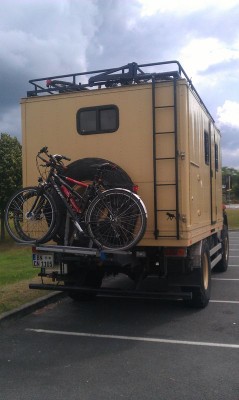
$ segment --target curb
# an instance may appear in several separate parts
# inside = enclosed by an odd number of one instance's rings
[[[66,297],[66,293],[62,292],[55,292],[57,293],[53,293],[32,301],[32,302],[27,303],[15,309],[8,312],[6,312],[0,315],[0,326],[7,322],[27,315],[47,305],[51,304],[60,300]]]

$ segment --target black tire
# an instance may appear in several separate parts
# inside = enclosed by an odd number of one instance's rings
[[[222,258],[214,268],[214,271],[219,272],[226,272],[228,268],[229,256],[229,239],[228,230],[226,226],[223,227],[221,239],[222,239]]]
[[[96,173],[97,167],[105,163],[109,163],[112,164],[112,162],[105,159],[97,158],[83,158],[85,159],[80,159],[68,165],[67,168],[66,175],[74,179],[84,181],[92,181],[94,178]],[[105,171],[103,177],[103,185],[105,189],[116,188],[116,187],[128,189],[132,191],[134,184],[129,176],[122,168],[115,164],[113,165],[117,168],[111,170]]]
[[[37,187],[28,187],[19,190],[11,197],[6,207],[5,214],[5,225],[10,236],[17,242],[34,242],[43,243],[49,240],[57,227],[56,225],[57,217],[57,211],[55,203],[52,197],[41,189]]]
[[[110,189],[95,198],[90,205],[86,213],[85,219],[89,235],[97,246],[104,249],[115,249],[126,250],[135,246],[142,238],[145,232],[147,220],[147,216],[145,207],[142,201],[138,196],[126,189]]]
[[[201,257],[201,265],[199,273],[200,287],[195,287],[187,288],[187,291],[192,291],[192,300],[184,300],[185,304],[197,308],[205,308],[208,304],[210,299],[211,293],[211,265],[209,247],[206,241],[202,242]]]
[[[86,181],[88,182],[93,180],[97,171],[97,167],[105,163],[112,163],[106,159],[98,158],[84,158],[73,162],[68,165],[65,175],[77,180],[82,181]],[[104,174],[103,185],[105,189],[108,189],[116,187],[124,188],[132,190],[134,185],[131,179],[125,171],[121,168],[118,165],[114,164],[116,168],[111,171],[106,171]],[[58,195],[54,193],[53,196],[59,210],[59,216],[60,220],[59,227],[54,238],[54,239],[59,245],[64,243],[65,228],[66,214],[66,209],[63,204]],[[87,242],[86,238],[82,237],[77,240],[77,244],[73,242],[74,245],[87,247],[89,240]],[[71,222],[70,227],[69,236],[71,236],[74,230],[73,224]],[[80,194],[83,194],[82,190]]]

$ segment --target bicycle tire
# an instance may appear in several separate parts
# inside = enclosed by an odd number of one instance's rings
[[[86,212],[85,220],[89,235],[97,246],[103,249],[127,250],[135,246],[142,238],[145,232],[147,223],[147,212],[144,204],[139,196],[126,189],[117,188],[107,190],[93,200]]]
[[[5,214],[5,225],[10,236],[16,241],[21,243],[28,242],[44,243],[48,241],[52,238],[57,227],[57,209],[52,196],[41,188],[37,187],[27,187],[19,190],[11,197],[6,207]]]

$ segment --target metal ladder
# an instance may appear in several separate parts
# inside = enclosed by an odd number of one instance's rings
[[[156,105],[156,85],[158,81],[157,77],[155,76],[152,77],[152,110],[153,132],[153,156],[154,198],[154,233],[155,239],[162,237],[171,237],[179,239],[179,204],[178,171],[178,137],[177,114],[177,85],[178,75],[175,75],[172,79],[173,101],[173,105],[162,105],[160,106]],[[159,160],[173,160],[174,164],[175,177],[175,181],[172,183],[158,183],[157,170],[157,165]],[[166,109],[169,108],[173,109],[173,131],[157,131],[156,126],[156,113],[157,109]],[[169,135],[173,134],[174,138],[174,153],[173,157],[157,157],[157,146],[156,142],[158,136],[165,135]],[[158,207],[158,194],[160,194],[160,188],[164,187],[166,186],[171,186],[175,187],[175,209],[162,209]],[[158,212],[165,212],[168,216],[168,218],[176,218],[176,235],[171,235],[167,236],[163,235],[160,236],[160,232],[158,226]]]

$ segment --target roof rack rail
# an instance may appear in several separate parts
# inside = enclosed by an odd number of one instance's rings
[[[27,92],[27,97],[30,97],[45,94],[68,93],[96,88],[100,89],[103,87],[107,88],[112,87],[146,83],[152,81],[152,79],[165,81],[175,79],[185,79],[191,89],[197,97],[207,113],[211,118],[214,123],[214,120],[192,83],[185,71],[179,62],[175,60],[168,61],[145,64],[138,64],[133,62],[123,66],[115,68],[62,75],[53,76],[29,80],[29,84],[33,85],[34,89]],[[157,67],[158,72],[152,71],[152,67]],[[175,70],[169,70],[173,64],[174,66]]]

